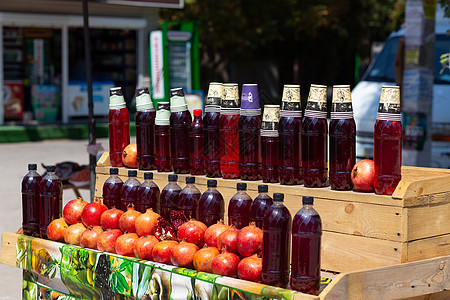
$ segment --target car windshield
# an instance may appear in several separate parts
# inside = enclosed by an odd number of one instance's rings
[[[376,59],[374,64],[371,69],[368,70],[365,80],[372,81],[378,81],[395,82],[395,59],[397,51],[399,37],[393,37],[387,41],[382,51]],[[435,46],[434,82],[440,84],[450,84],[450,36],[440,34],[436,35]]]

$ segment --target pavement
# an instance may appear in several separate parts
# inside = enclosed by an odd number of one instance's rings
[[[43,174],[45,171],[41,164],[54,164],[66,161],[72,161],[82,165],[89,163],[89,157],[86,148],[88,144],[88,140],[45,140],[45,141],[14,143],[0,143],[0,203],[1,207],[0,212],[0,233],[7,232],[16,232],[21,226],[22,220],[21,187],[21,182],[23,177],[27,172],[27,167],[28,163],[38,163],[38,173]],[[5,299],[22,299],[22,270],[17,268],[0,264],[0,300]],[[69,201],[76,198],[75,193],[70,189],[63,190],[63,205]],[[96,141],[102,145],[106,152],[108,149],[108,138],[101,138]],[[82,196],[87,202],[90,199],[89,190],[79,190]]]

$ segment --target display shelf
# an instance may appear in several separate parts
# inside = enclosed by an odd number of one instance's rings
[[[285,203],[293,217],[301,207],[301,196],[311,196],[315,198],[314,206],[321,216],[323,229],[322,244],[322,268],[329,271],[347,272],[392,265],[448,255],[450,251],[450,211],[450,170],[402,166],[402,179],[392,196],[383,196],[372,193],[365,193],[350,191],[336,191],[329,188],[307,188],[303,186],[289,186],[277,184],[268,184],[270,194],[276,192],[285,193]],[[106,152],[97,164],[95,196],[101,199],[103,184],[109,176],[109,158]],[[217,178],[217,187],[225,199],[225,219],[227,219],[227,204],[236,191],[236,183],[241,181]],[[162,189],[168,182],[167,177],[169,173],[160,173],[153,170],[155,183]],[[254,199],[257,195],[257,188],[261,181],[243,181],[247,183],[248,193]],[[195,176],[197,186],[202,193],[206,188],[207,176]],[[126,181],[128,169],[119,167],[119,176]],[[178,182],[183,188],[187,174],[178,174]],[[144,171],[138,170],[138,178],[142,183]]]

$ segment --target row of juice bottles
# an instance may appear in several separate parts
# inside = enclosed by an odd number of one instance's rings
[[[179,174],[203,175],[228,179],[259,180],[290,185],[303,183],[306,187],[324,187],[328,185],[337,190],[352,190],[351,171],[355,163],[355,149],[356,125],[353,116],[350,88],[347,84],[333,86],[331,121],[327,123],[327,86],[311,85],[306,108],[302,113],[299,85],[284,85],[281,105],[265,105],[262,119],[257,84],[243,84],[241,100],[237,84],[212,82],[209,87],[203,119],[201,110],[194,110],[194,121],[189,113],[182,88],[172,89],[170,102],[159,102],[155,111],[147,88],[136,89],[136,123],[137,165],[140,170],[174,171]],[[398,86],[383,86],[374,134],[375,193],[391,196],[401,178],[402,127],[400,113],[400,94]],[[129,142],[129,116],[120,88],[112,88],[110,94],[109,133],[111,166],[116,167],[122,166],[121,155],[123,149]]]
[[[258,196],[253,200],[246,192],[247,184],[240,181],[237,185],[237,192],[230,200],[228,206],[228,224],[241,229],[253,222],[263,230],[262,271],[262,282],[269,285],[284,287],[288,286],[290,273],[290,288],[300,291],[317,295],[320,284],[320,272],[321,220],[318,214],[313,208],[313,197],[303,197],[303,207],[292,220],[289,210],[283,204],[284,194],[278,193],[273,193],[273,199],[268,195],[268,185],[258,185]],[[153,182],[153,172],[144,172],[144,183],[140,183],[136,176],[137,170],[128,170],[128,178],[124,183],[118,176],[118,168],[110,168],[110,176],[103,185],[103,203],[110,208],[114,207],[124,210],[132,204],[142,213],[151,208],[165,218],[170,221],[170,211],[175,210],[182,211],[187,218],[193,218],[202,222],[209,227],[224,219],[224,198],[217,189],[217,181],[212,179],[207,181],[207,190],[202,194],[195,184],[195,177],[186,177],[186,186],[182,189],[177,183],[178,177],[175,173],[168,175],[168,184],[160,191],[159,187]],[[291,245],[291,231],[292,233],[292,248]],[[292,264],[290,258],[292,252]]]

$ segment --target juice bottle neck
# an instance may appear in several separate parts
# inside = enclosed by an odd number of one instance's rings
[[[181,187],[175,182],[169,182],[164,189],[167,190],[181,190]]]
[[[188,183],[190,184],[185,184],[187,185],[183,188],[182,192],[185,193],[200,193],[200,192],[196,186],[194,185],[196,184]]]
[[[124,185],[131,186],[139,186],[141,184],[137,179],[136,177],[130,177],[124,184]]]
[[[200,116],[194,116],[194,118],[193,122],[198,123],[202,123],[202,117]]]
[[[47,172],[47,173],[44,177],[43,179],[50,180],[60,180],[60,179],[56,174],[55,172]]]

